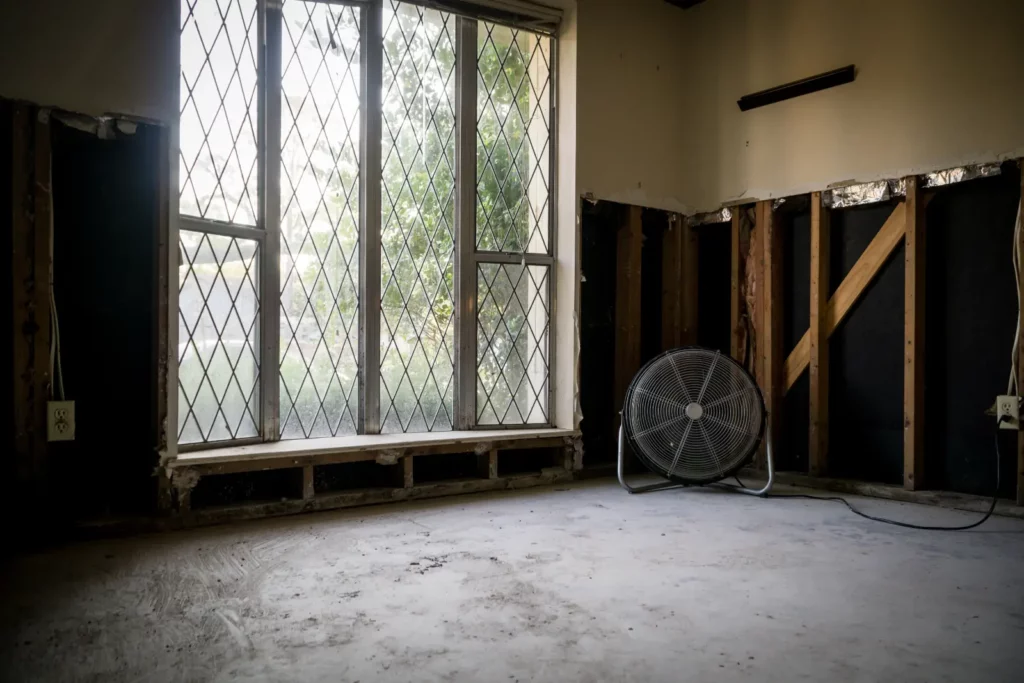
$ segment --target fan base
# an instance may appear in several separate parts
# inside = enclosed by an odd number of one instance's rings
[[[640,486],[631,486],[625,481],[624,472],[625,451],[624,446],[624,430],[621,424],[618,433],[617,476],[621,486],[630,494],[637,494],[679,487],[686,487],[686,485],[667,480],[661,482]],[[717,487],[740,493],[761,497],[766,497],[773,487],[774,479],[774,465],[770,429],[766,427],[765,439],[766,449],[766,457],[768,472],[768,480],[762,489],[753,489],[716,482],[708,485]]]

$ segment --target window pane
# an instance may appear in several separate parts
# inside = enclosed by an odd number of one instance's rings
[[[479,264],[477,272],[478,289],[477,366],[477,418],[480,425],[548,424],[549,319],[548,281],[550,270],[549,266],[527,266],[516,264]]]
[[[481,21],[478,31],[477,228],[476,241],[478,250],[491,251],[549,253],[550,178],[551,46],[550,38]]]
[[[280,409],[281,439],[355,434],[358,402],[357,384],[359,263],[358,259],[360,106],[360,10],[342,5],[288,0],[283,6],[281,202],[281,268],[282,280],[280,337],[281,359]]]
[[[181,58],[179,147],[180,151],[180,210],[182,214],[255,226],[257,219],[257,23],[256,0],[181,0]]]
[[[259,399],[258,325],[259,305],[257,282],[258,244],[254,241],[181,230],[180,234],[178,363],[179,414],[178,435],[181,444],[254,437],[258,435]]]
[[[451,430],[453,417],[454,270],[455,58],[455,16],[391,0],[384,7],[382,186],[381,392],[380,397],[381,431],[385,433]]]

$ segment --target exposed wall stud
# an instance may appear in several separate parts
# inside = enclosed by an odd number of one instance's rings
[[[822,205],[822,192],[813,192],[811,198],[810,259],[810,344],[809,357],[810,373],[809,468],[811,475],[824,475],[827,471],[828,433],[829,358],[828,353],[828,332],[826,320],[829,289],[830,227],[828,208]]]
[[[758,348],[761,359],[761,385],[768,413],[769,425],[776,440],[781,432],[782,376],[783,363],[782,338],[783,304],[782,296],[783,234],[773,220],[772,201],[760,201],[758,205],[759,230],[762,250],[761,269],[762,273],[761,314],[761,326],[759,330]]]
[[[304,500],[312,500],[315,495],[315,487],[314,468],[312,464],[305,464],[302,468],[303,489],[302,494]]]
[[[904,418],[904,488],[908,490],[922,489],[924,483],[924,418],[925,288],[925,226],[918,195],[918,184],[916,176],[906,179],[905,224],[905,265]]]
[[[743,307],[741,296],[742,289],[741,285],[743,275],[741,251],[741,228],[743,211],[742,207],[735,207],[732,212],[730,246],[730,279],[731,283],[730,296],[730,351],[732,358],[742,363],[743,359],[742,341],[744,336],[742,319]]]

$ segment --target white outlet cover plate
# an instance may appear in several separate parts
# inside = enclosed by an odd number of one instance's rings
[[[1001,395],[996,398],[996,416],[999,421],[999,428],[1009,430],[1019,430],[1020,397],[1015,396]],[[1003,421],[999,419],[1005,415],[1011,420]]]
[[[47,441],[73,441],[75,437],[75,401],[49,401],[47,405]]]

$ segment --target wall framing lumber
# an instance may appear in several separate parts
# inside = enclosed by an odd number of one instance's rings
[[[315,495],[315,490],[314,469],[312,464],[305,464],[302,469],[302,496],[303,500],[311,500]]]
[[[762,256],[761,260],[762,282],[760,302],[762,307],[758,347],[761,360],[761,386],[768,412],[768,423],[774,448],[781,433],[781,414],[783,390],[783,369],[784,359],[782,343],[783,303],[783,232],[774,221],[772,201],[760,201],[758,205],[758,231],[761,235]]]
[[[821,476],[827,472],[828,445],[828,429],[829,367],[828,344],[829,331],[826,324],[829,286],[830,234],[829,209],[822,204],[822,192],[814,192],[811,197],[810,256],[810,305],[809,354],[810,381],[809,404],[810,413],[809,426],[809,470],[812,475]]]
[[[925,308],[926,228],[919,195],[918,180],[915,176],[906,179],[905,223],[904,356],[904,489],[917,490],[924,486],[924,414],[925,396],[924,392],[925,370]]]
[[[829,300],[825,315],[826,334],[831,335],[847,315],[888,260],[894,250],[904,240],[906,209],[905,203],[899,203]],[[784,374],[784,391],[788,391],[808,366],[810,359],[810,334],[808,330],[803,336],[785,361]]]
[[[641,253],[643,240],[642,223],[642,207],[630,206],[624,211],[623,222],[617,233],[615,331],[615,401],[616,411],[620,410],[629,384],[640,367],[641,350],[640,342],[641,290]]]
[[[733,359],[741,363],[743,362],[743,353],[742,342],[744,335],[742,318],[743,308],[741,295],[742,291],[741,283],[743,275],[741,249],[741,228],[743,211],[742,207],[735,207],[732,212],[731,224],[730,253],[731,286],[730,293],[730,353]]]

